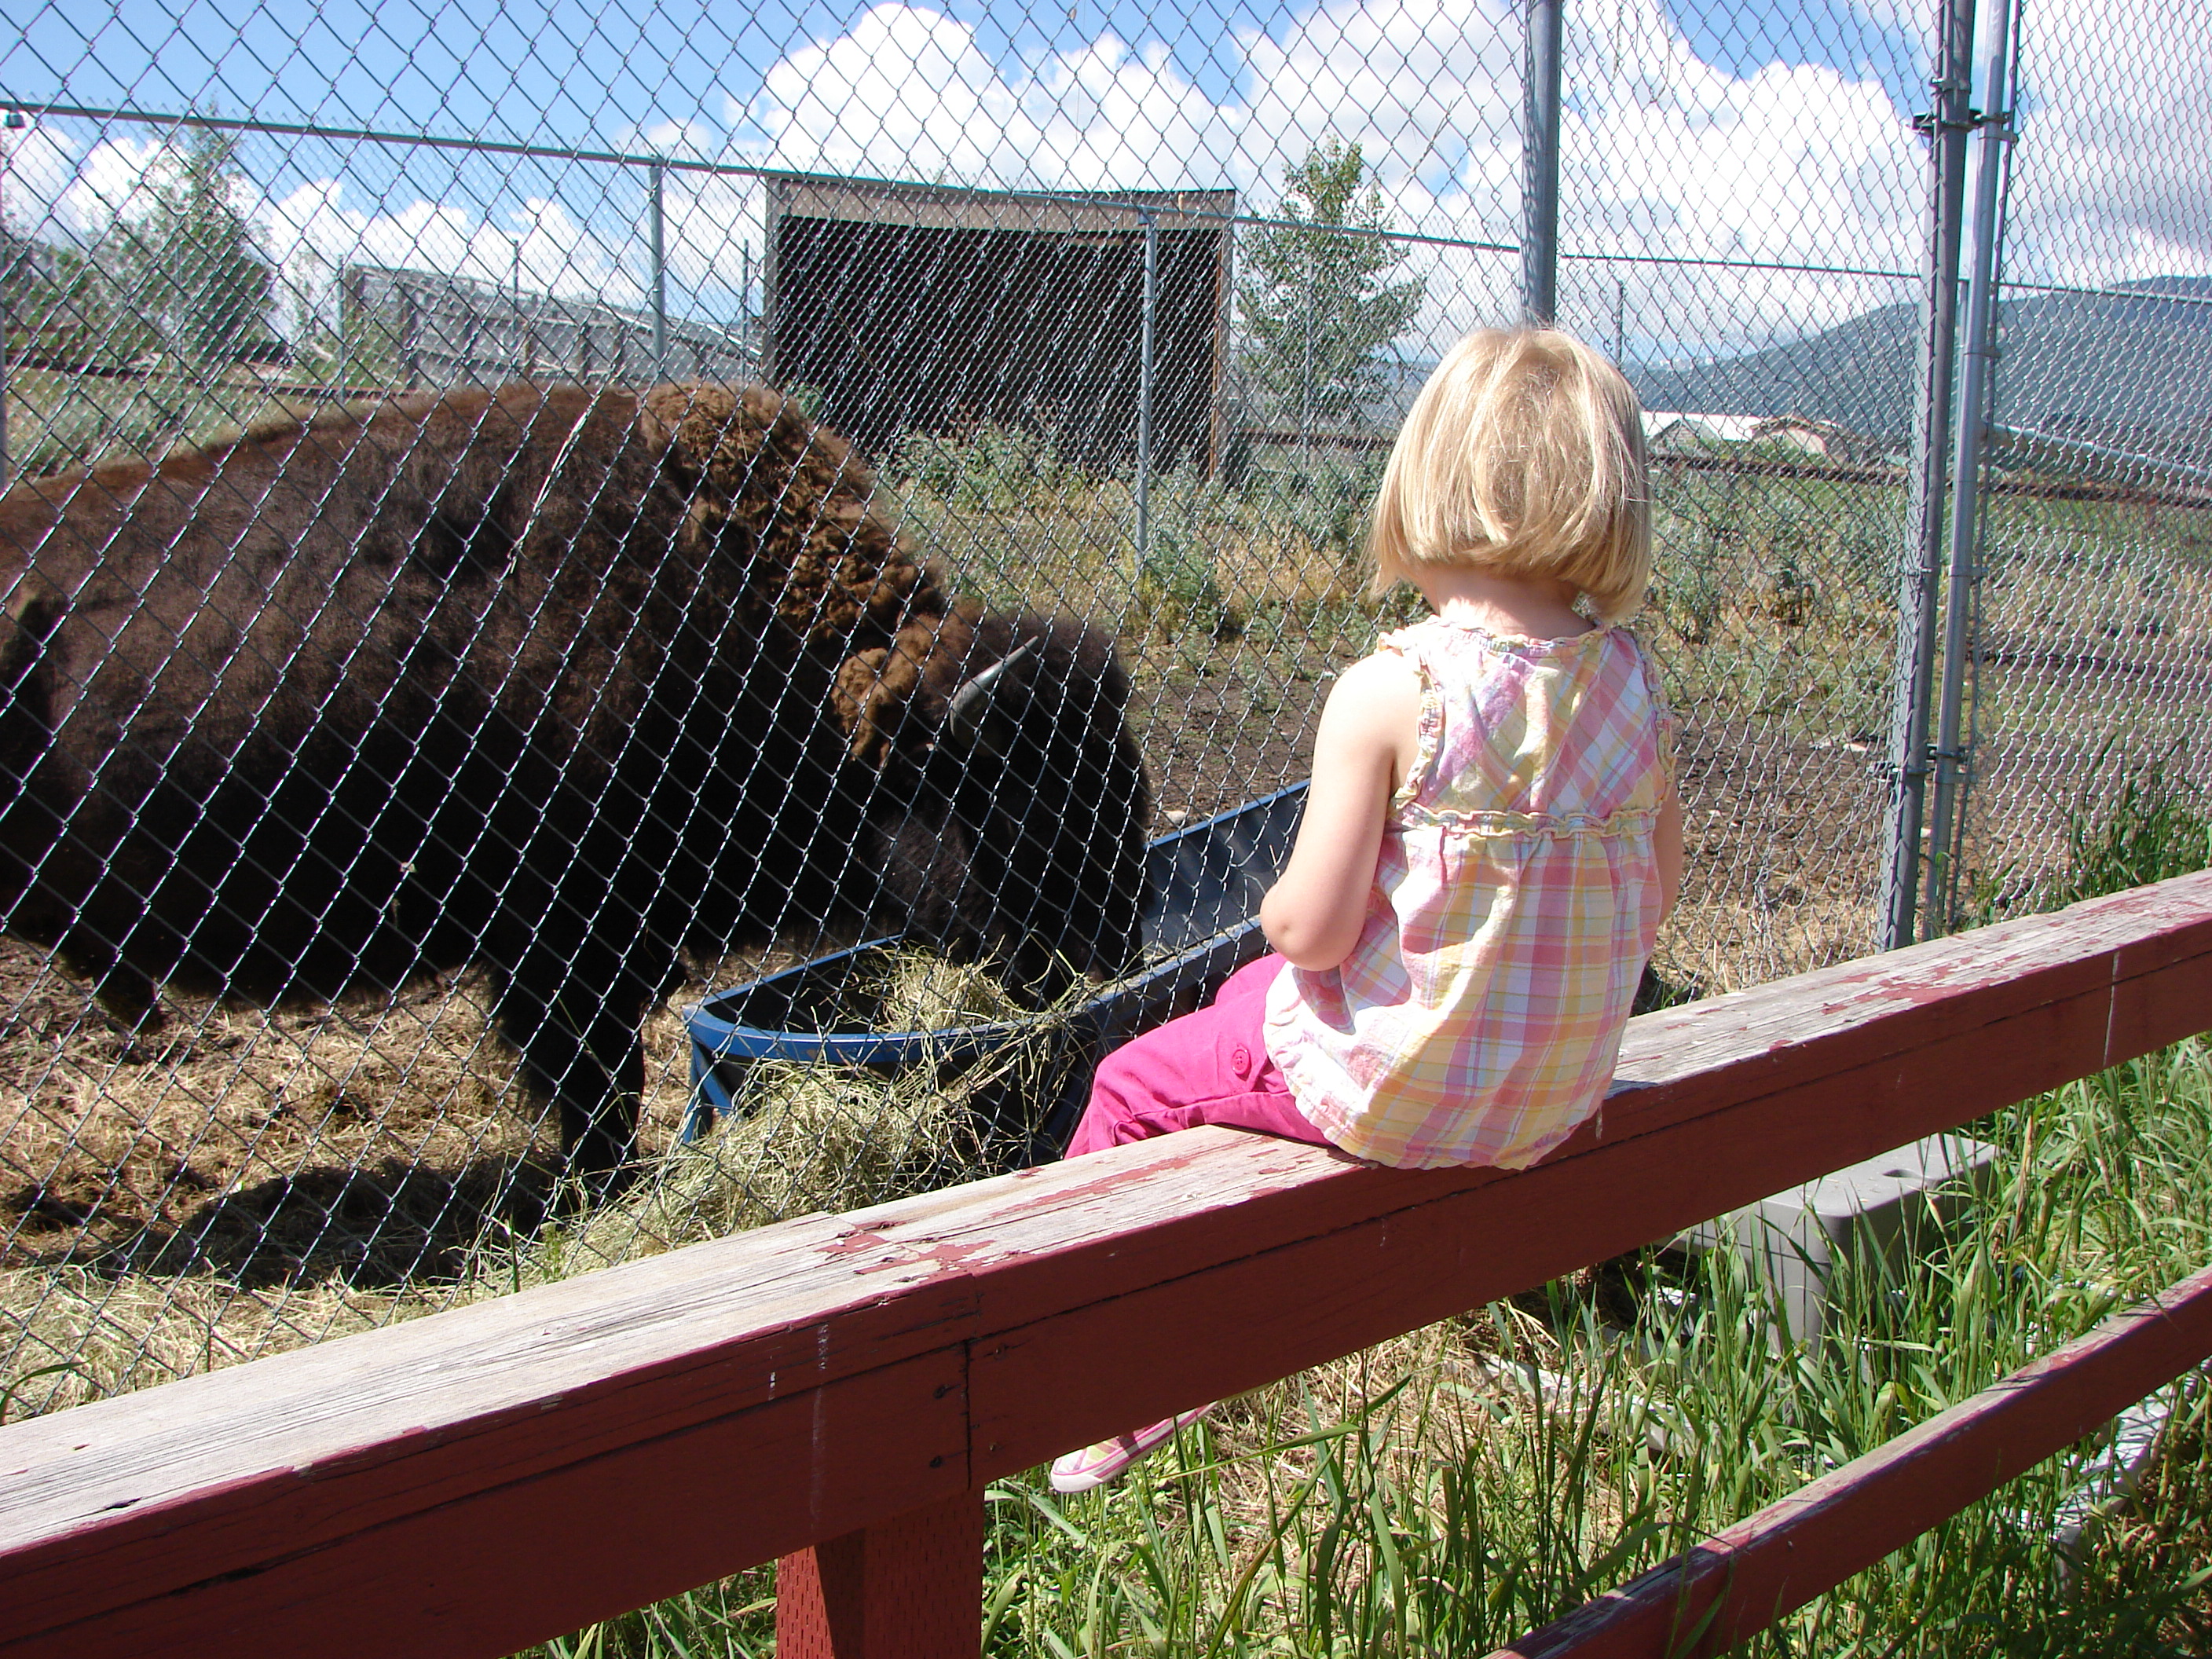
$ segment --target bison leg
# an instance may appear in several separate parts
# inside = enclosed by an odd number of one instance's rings
[[[501,1030],[520,1052],[526,1079],[534,1092],[558,1106],[565,1170],[597,1195],[611,1192],[635,1154],[639,1103],[644,1083],[644,1061],[637,1031],[649,999],[610,996],[605,985],[591,985],[572,975],[544,995],[522,989],[521,981],[536,964],[526,963],[500,1004]]]
[[[118,1023],[136,1036],[151,1036],[162,1030],[167,1018],[159,1002],[156,987],[149,976],[127,965],[118,963],[100,977],[95,989],[99,1002]]]
[[[637,939],[619,949],[588,933],[580,939],[548,920],[530,929],[532,936],[514,954],[497,1003],[501,1030],[520,1052],[526,1085],[558,1108],[565,1168],[592,1196],[604,1197],[616,1189],[635,1155],[638,1118],[645,1069],[639,1026],[661,988],[658,977],[639,971]]]

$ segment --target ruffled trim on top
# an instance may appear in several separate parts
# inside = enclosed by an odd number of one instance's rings
[[[1604,817],[1593,814],[1543,814],[1498,810],[1476,812],[1453,811],[1416,805],[1414,820],[1399,824],[1400,831],[1430,830],[1470,839],[1554,838],[1562,839],[1620,837],[1648,833],[1656,825],[1659,808],[1624,806]]]
[[[1595,623],[1580,633],[1548,639],[1493,630],[1473,622],[1435,613],[1424,623],[1414,624],[1404,632],[1431,623],[1459,632],[1476,635],[1500,648],[1520,655],[1559,653],[1589,643],[1600,642],[1617,629],[1615,623]]]
[[[1656,666],[1640,638],[1623,624],[1599,622],[1582,634],[1547,641],[1497,633],[1475,623],[1433,614],[1424,621],[1380,636],[1376,650],[1401,656],[1413,665],[1421,685],[1415,765],[1386,804],[1386,817],[1405,827],[1407,813],[1419,810],[1421,822],[1434,827],[1467,830],[1477,834],[1579,833],[1583,825],[1532,819],[1522,814],[1484,815],[1486,822],[1418,806],[1420,790],[1435,771],[1443,734],[1443,704],[1419,652],[1407,648],[1407,638],[1432,625],[1476,637],[1501,653],[1536,659],[1585,648],[1601,648],[1617,633],[1628,642],[1640,665],[1655,718],[1661,801],[1676,790],[1678,721],[1664,696]],[[1638,822],[1602,832],[1614,834],[1643,827]]]

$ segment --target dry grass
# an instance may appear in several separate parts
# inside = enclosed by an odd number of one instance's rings
[[[996,977],[972,966],[954,963],[919,950],[891,949],[865,953],[852,983],[860,1017],[883,1030],[925,1032],[1022,1019],[1028,1012]]]
[[[72,1267],[0,1273],[0,1417],[57,1409],[361,1331],[447,1305],[450,1298],[419,1292],[360,1289],[337,1281],[271,1290],[250,1288],[215,1274],[112,1273]]]
[[[169,999],[165,1024],[151,1034],[125,1031],[48,965],[11,946],[7,980],[19,990],[0,1041],[0,1212],[7,1216],[6,1266],[109,1263],[155,1272],[218,1271],[253,1285],[335,1276],[353,1283],[396,1283],[451,1269],[452,1216],[489,1202],[532,1149],[532,1127],[507,1106],[506,1054],[487,1036],[483,988],[473,981],[430,983],[389,1005],[369,999],[329,1007],[259,1011]]]
[[[10,1225],[0,1272],[0,1373],[17,1412],[73,1404],[807,1212],[850,1208],[991,1172],[1019,1148],[1019,1136],[992,1124],[1059,1085],[1072,1063],[1061,1010],[1029,1016],[1025,1035],[972,1064],[910,1066],[894,1073],[766,1061],[751,1068],[736,1114],[695,1145],[676,1139],[689,1103],[689,1036],[677,1008],[703,993],[696,983],[647,1021],[641,1172],[618,1202],[549,1223],[550,1134],[517,1112],[507,1051],[489,1033],[481,982],[431,983],[389,1006],[366,1000],[314,1010],[246,1011],[175,1002],[161,1040],[131,1039],[27,951],[0,945],[17,989],[13,1021],[0,1031],[0,1190]],[[914,951],[877,953],[866,991],[887,1029],[917,1030],[1018,1014],[989,975]]]
[[[274,396],[258,380],[176,368],[156,371],[140,380],[61,375],[48,371],[16,368],[8,384],[9,427],[19,447],[15,459],[23,476],[36,477],[100,460],[137,455],[155,459],[177,443],[216,441],[261,422],[283,417],[303,418],[329,406],[327,399]]]
[[[553,1229],[524,1248],[531,1265],[489,1267],[489,1276],[566,1275],[806,1213],[853,1209],[994,1173],[1023,1149],[1023,1123],[1009,1120],[1054,1096],[1081,1056],[1070,1044],[1067,1016],[1085,992],[1079,987],[1061,1006],[1036,1014],[1021,1010],[986,972],[914,951],[871,952],[856,973],[854,990],[882,1030],[952,1030],[984,1022],[1018,1021],[1023,1029],[1007,1043],[970,1060],[923,1052],[911,1063],[880,1069],[767,1060],[748,1065],[732,1112],[697,1141],[671,1143],[619,1201]]]

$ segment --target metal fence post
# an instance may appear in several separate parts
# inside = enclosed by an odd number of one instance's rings
[[[1957,873],[1954,841],[1963,823],[1963,799],[1971,779],[1961,743],[1963,694],[1978,584],[1978,525],[1983,466],[1988,448],[1992,380],[1996,249],[2002,233],[2002,186],[2011,137],[2008,70],[2015,0],[2005,0],[1994,13],[1995,35],[1990,45],[1980,146],[1973,206],[1974,251],[1966,300],[1966,321],[1956,427],[1948,551],[1949,566],[1942,677],[1934,756],[1936,769],[1922,929],[1927,936],[1950,930],[1955,912]]]
[[[9,159],[8,141],[3,133],[23,130],[28,124],[21,110],[11,108],[5,112],[4,129],[0,129],[0,491],[8,488],[14,480],[7,407],[10,387],[11,342],[14,323],[13,295],[23,259],[6,227],[4,187]]]
[[[1150,489],[1152,464],[1152,422],[1155,366],[1155,332],[1158,283],[1158,227],[1154,210],[1149,206],[1138,207],[1143,237],[1143,282],[1141,314],[1136,499],[1136,540],[1139,575],[1149,567],[1150,534]]]
[[[1969,103],[1975,0],[1940,0],[1942,35],[1930,112],[1919,122],[1930,143],[1930,203],[1923,316],[1923,343],[1917,378],[1910,487],[1911,543],[1900,572],[1899,634],[1891,748],[1891,828],[1884,858],[1881,947],[1890,950],[1913,942],[1929,758],[1927,741],[1937,616],[1937,581],[1944,545],[1944,488],[1953,386],[1958,276],[1960,264],[1967,139],[1974,125]]]
[[[1522,274],[1522,295],[1523,319],[1530,325],[1550,325],[1556,318],[1560,121],[1563,70],[1564,0],[1528,0],[1526,24],[1526,70],[1524,77]]]
[[[649,167],[651,197],[650,224],[653,332],[653,379],[658,383],[667,379],[667,326],[665,243],[665,165],[656,159]]]
[[[1313,456],[1311,413],[1313,376],[1313,347],[1316,322],[1317,282],[1315,240],[1310,233],[1304,245],[1305,288],[1301,344],[1302,348],[1297,416],[1301,464],[1304,474],[1302,487],[1310,489]]]

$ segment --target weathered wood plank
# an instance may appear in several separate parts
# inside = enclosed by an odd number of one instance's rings
[[[314,1627],[316,1600],[349,1634],[426,1653],[503,1653],[548,1631],[544,1607],[574,1626],[661,1593],[660,1551],[702,1578],[885,1519],[942,1495],[936,1486],[871,1481],[845,1441],[767,1457],[750,1437],[877,1377],[885,1444],[957,1407],[966,1440],[928,1479],[969,1486],[1146,1417],[1254,1383],[1533,1282],[2204,1026],[2212,1006],[2212,878],[2203,876],[1636,1021],[1605,1119],[1533,1172],[1373,1170],[1314,1147],[1206,1131],[839,1218],[802,1221],[0,1431],[0,1632],[23,1638],[68,1626],[79,1655],[120,1639],[176,1653],[224,1651],[222,1631]],[[663,1501],[610,1498],[600,1473],[684,1443],[693,1449],[653,1481],[720,1493],[753,1518],[702,1555]],[[467,1562],[475,1601],[386,1627],[346,1588],[392,1582],[383,1562]],[[964,1366],[969,1395],[908,1395],[943,1364]],[[566,1563],[544,1586],[548,1551]]]
[[[847,1265],[846,1228],[819,1218],[697,1247],[482,1304],[12,1425],[0,1434],[0,1633],[177,1589],[273,1553],[292,1554],[440,1507],[728,1419],[732,1413],[928,1352],[960,1348],[972,1323],[973,1298],[958,1281],[923,1266],[856,1280]]]
[[[1632,1022],[1615,1090],[1602,1116],[1547,1161],[1553,1167],[1603,1145],[1619,1143],[1856,1069],[1879,1082],[1881,1060],[1943,1045],[1943,1064],[1977,1045],[1972,1033],[1988,1029],[1990,1051],[1972,1069],[1997,1064],[2021,1095],[2107,1063],[2115,1018],[2130,1019],[2144,986],[2165,986],[2167,1003],[2127,1029],[2135,1053],[2203,1027],[2212,958],[2212,878],[2187,878],[2188,890],[2161,906],[2076,907],[2097,948],[2070,958],[2061,951],[2065,933],[2041,917],[2004,952],[2022,973],[2043,975],[2033,998],[2010,982],[1982,983],[1960,963],[1961,940],[1948,940],[1882,958],[1881,969],[1857,963]],[[879,1238],[885,1264],[922,1254],[994,1278],[978,1330],[1012,1328],[1067,1304],[1063,1285],[1036,1273],[1055,1252],[1095,1254],[1086,1283],[1099,1299],[1155,1283],[1213,1256],[1190,1253],[1218,1215],[1256,1252],[1502,1178],[1494,1171],[1375,1172],[1320,1153],[1267,1143],[1229,1155],[1217,1136],[1200,1170],[1186,1179],[1198,1147],[1158,1143],[970,1190],[975,1201],[890,1205],[848,1217],[856,1231]],[[1878,1151],[1960,1119],[1940,1114],[1894,1119],[1898,1140],[1879,1140],[1891,1124],[1812,1123],[1798,1131],[1818,1139],[1834,1132],[1838,1164]],[[2113,943],[2130,927],[2166,935],[2159,976],[2114,981]],[[1940,998],[1909,972],[1913,961],[1928,963]],[[1973,936],[2002,945],[2005,929]]]
[[[1492,1659],[1688,1659],[1741,1641],[2066,1447],[2212,1354],[2212,1267],[2154,1298],[2120,1313],[2083,1337],[1727,1529],[1715,1538],[1492,1656]],[[1677,1645],[1702,1626],[1695,1645]]]
[[[312,1546],[285,1547],[281,1534],[264,1539],[227,1572],[210,1572],[189,1505],[173,1513],[170,1532],[114,1548],[90,1533],[67,1572],[51,1563],[33,1584],[9,1573],[0,1592],[0,1654],[9,1659],[92,1659],[100,1655],[316,1654],[319,1659],[489,1658],[857,1528],[889,1505],[901,1513],[967,1494],[963,1354],[957,1350],[909,1359],[517,1480],[491,1471],[479,1490]],[[128,1575],[147,1560],[164,1569],[183,1560],[205,1576],[161,1595],[134,1595]]]
[[[1192,1200],[1194,1214],[1163,1231],[1181,1238],[1186,1260],[1210,1267],[978,1340],[970,1378],[976,1425],[971,1459],[979,1480],[1028,1467],[1068,1447],[1237,1392],[1675,1233],[1697,1221],[1924,1134],[1948,1128],[2095,1065],[2104,1054],[2104,999],[2086,996],[1748,1103],[1676,1122],[1655,1133],[1583,1146],[1514,1176],[1468,1173],[1456,1190],[1395,1206],[1381,1194],[1407,1179],[1401,1172],[1352,1168],[1342,1177],[1378,1188],[1370,1218],[1291,1243],[1234,1258],[1234,1218],[1197,1209],[1209,1158],[1170,1178]],[[996,1280],[1049,1273],[1058,1264],[1041,1248],[1028,1260],[978,1271],[981,1327],[1000,1330]],[[2199,975],[2200,991],[2212,1006],[2212,963]],[[1014,1299],[1025,1306],[1048,1298],[1027,1286]],[[1304,1147],[1299,1153],[1320,1167],[1334,1155]],[[1161,1349],[1182,1356],[1172,1371],[1157,1363]],[[1079,1370],[1066,1366],[1070,1352],[1086,1356]]]

